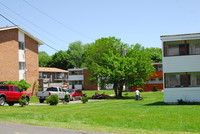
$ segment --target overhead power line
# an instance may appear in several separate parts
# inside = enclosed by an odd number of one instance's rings
[[[89,39],[90,39],[94,40],[92,38],[74,29],[68,26],[54,18],[50,16],[38,8],[34,6],[30,3],[25,0],[23,0],[24,2],[30,6],[44,15],[48,17],[54,21],[68,29],[69,29],[74,32],[83,36]]]
[[[0,14],[2,17],[8,21],[15,26],[17,26],[17,25],[6,17],[4,15]]]
[[[33,23],[21,15],[19,14],[15,11],[10,8],[2,3],[1,1],[0,4],[2,5],[12,12],[18,16],[22,18],[34,26],[38,28],[44,32],[50,35],[58,40],[60,40],[61,41],[69,44],[69,43],[61,39],[47,31],[41,27]]]
[[[8,21],[15,26],[18,26],[16,24],[6,17],[0,13],[0,17],[1,16]],[[52,49],[58,52],[58,50],[51,46],[46,43],[44,44],[46,45]]]

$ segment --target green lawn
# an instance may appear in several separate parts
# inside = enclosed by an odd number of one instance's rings
[[[122,133],[126,134],[131,133],[156,134],[163,133],[168,133],[166,134],[177,133],[181,134],[183,133],[187,134],[194,133],[200,133],[200,105],[165,105],[163,102],[163,93],[159,92],[148,92],[146,93],[141,93],[144,100],[136,101],[132,98],[135,93],[128,93],[129,97],[126,97],[126,99],[113,99],[93,102],[89,102],[85,104],[80,103],[76,104],[61,104],[57,106],[51,106],[47,105],[39,106],[28,106],[24,107],[15,106],[11,107],[7,106],[0,107],[0,121],[21,123],[34,125],[56,127],[72,129],[91,131],[107,132]],[[113,90],[108,92],[113,93]],[[86,92],[89,94],[89,91]]]

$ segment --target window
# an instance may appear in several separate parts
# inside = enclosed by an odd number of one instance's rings
[[[185,72],[183,73],[175,73],[165,74],[166,79],[165,80],[165,87],[167,88],[182,87],[200,87],[200,72],[196,72],[190,73]]]
[[[19,70],[25,70],[25,62],[19,62]]]
[[[82,85],[83,81],[71,81],[70,80],[69,85]]]
[[[162,71],[162,65],[154,65],[155,71]]]
[[[189,86],[192,87],[200,87],[200,72],[192,72],[194,73],[189,73],[190,77],[190,82]]]
[[[25,50],[25,47],[24,42],[19,42],[19,49],[21,50]]]
[[[14,88],[16,92],[20,92],[20,89],[18,87],[14,87]]]
[[[0,91],[8,91],[8,86],[0,86]]]
[[[200,55],[200,40],[188,40],[186,41],[179,41],[165,42],[164,45],[164,56],[173,56],[188,55]]]
[[[79,71],[69,71],[69,75],[83,75],[83,71],[81,70]]]
[[[166,79],[165,84],[166,88],[179,87],[185,87],[186,85],[186,74],[184,73],[174,73],[170,74],[166,74]]]
[[[150,81],[156,81],[156,79],[155,78],[151,78]]]

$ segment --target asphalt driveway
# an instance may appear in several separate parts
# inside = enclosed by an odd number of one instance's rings
[[[90,132],[79,130],[64,129],[60,128],[54,128],[48,127],[36,126],[21,124],[14,123],[0,122],[0,133],[3,134],[115,134],[113,133],[96,132]]]

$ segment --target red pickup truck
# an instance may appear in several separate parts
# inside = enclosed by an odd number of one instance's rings
[[[30,94],[26,93],[27,92],[22,92],[17,86],[13,85],[0,85],[0,106],[3,106],[5,103],[6,101],[9,106],[13,106],[15,104],[13,103],[18,103],[19,100],[22,96],[23,95],[25,94],[26,95],[27,105],[29,104],[30,98]]]

